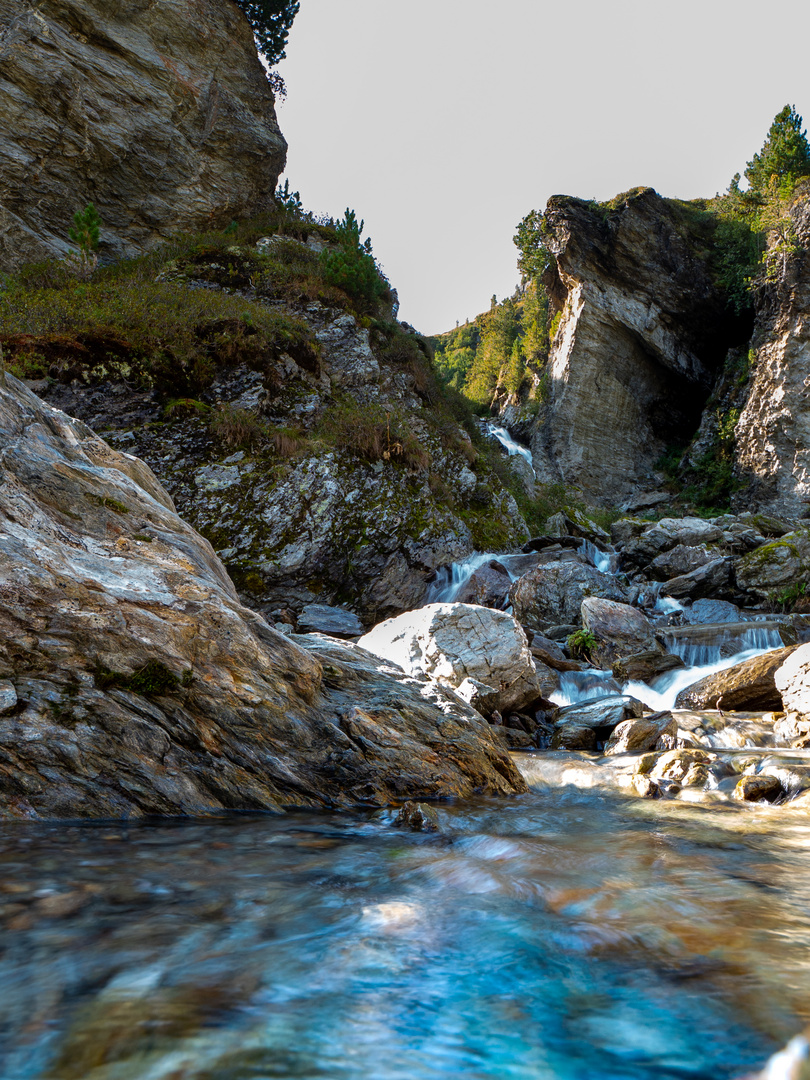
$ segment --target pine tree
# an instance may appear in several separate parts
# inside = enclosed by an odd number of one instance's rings
[[[780,187],[788,194],[799,177],[810,175],[810,145],[802,128],[802,117],[795,111],[795,106],[786,105],[775,117],[761,151],[748,163],[745,174],[752,191],[756,193],[765,193],[770,185],[772,176],[776,176]]]
[[[284,59],[288,35],[294,19],[299,9],[299,0],[234,0],[247,16],[259,48],[269,65],[273,66]]]

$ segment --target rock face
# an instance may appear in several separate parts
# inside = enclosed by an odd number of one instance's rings
[[[810,645],[805,644],[796,649],[775,672],[774,680],[785,710],[798,713],[802,716],[810,716]]]
[[[614,202],[614,208],[600,208],[577,199],[558,196],[551,199],[545,213],[549,246],[557,260],[546,281],[555,310],[562,313],[550,355],[550,399],[531,443],[539,479],[575,484],[596,501],[621,501],[650,480],[655,461],[679,432],[694,431],[718,368],[728,347],[730,328],[724,298],[714,286],[696,242],[688,210],[646,188]]]
[[[524,785],[504,751],[497,747],[484,720],[455,696],[398,672],[361,650],[322,637],[286,639],[243,605],[210,545],[175,514],[170,499],[143,462],[114,451],[84,425],[47,406],[11,377],[0,391],[0,515],[0,688],[0,817],[70,817],[194,813],[220,808],[279,809],[286,805],[344,805],[355,802],[522,790]]]
[[[735,429],[735,471],[744,488],[733,499],[736,505],[746,508],[756,505],[773,513],[796,517],[806,515],[810,499],[810,420],[805,403],[807,381],[810,376],[810,261],[806,255],[810,246],[810,197],[806,195],[793,206],[791,215],[800,251],[783,265],[779,278],[760,294],[756,339],[760,343],[754,353],[747,397]]]
[[[285,163],[286,145],[276,122],[274,100],[244,15],[232,0],[163,0],[158,4],[109,0],[0,0],[0,270],[10,270],[25,262],[65,254],[74,213],[93,201],[103,221],[101,256],[132,255],[176,231],[224,227],[232,220],[267,208]]]
[[[628,600],[627,590],[613,577],[603,573],[590,566],[574,562],[553,562],[537,567],[517,580],[510,589],[510,598],[515,616],[521,623],[534,628],[541,628],[550,624],[573,624],[579,622],[582,601],[587,596],[594,596],[620,602]]]
[[[486,714],[518,710],[541,696],[541,683],[523,630],[509,614],[469,604],[447,603],[429,605],[381,623],[360,639],[358,646],[398,665],[406,672],[427,677],[436,682],[453,688],[477,709]]]

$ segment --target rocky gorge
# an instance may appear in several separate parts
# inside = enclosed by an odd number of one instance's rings
[[[310,213],[276,188],[286,149],[248,23],[235,3],[4,5],[0,3],[0,345],[0,924],[9,941],[0,950],[0,1074],[16,1079],[125,1080],[129,1077],[372,1076],[494,1075],[731,1076],[756,1067],[807,1023],[806,815],[810,806],[810,537],[805,516],[806,192],[789,206],[793,245],[746,311],[733,310],[713,255],[716,227],[694,207],[640,188],[604,206],[558,195],[546,209],[549,296],[556,316],[543,396],[493,398],[495,413],[480,417],[439,378],[428,340],[398,318],[398,301],[349,210],[341,223]],[[733,417],[733,489],[726,507],[694,505],[660,463],[674,441],[686,471],[725,436]],[[64,260],[73,213],[93,201],[103,224],[98,267]],[[798,1077],[808,1045],[800,1040],[763,1077]]]

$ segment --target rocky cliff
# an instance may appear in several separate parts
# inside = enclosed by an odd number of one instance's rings
[[[757,295],[757,321],[749,355],[750,375],[741,399],[741,409],[735,431],[735,477],[741,488],[734,498],[738,507],[753,506],[790,517],[805,517],[810,510],[810,414],[806,405],[810,380],[810,197],[806,194],[798,199],[791,210],[795,250],[787,256],[772,280],[766,282]]]
[[[232,584],[209,544],[177,516],[168,495],[142,461],[113,450],[85,426],[44,403],[10,376],[0,391],[0,596],[0,818],[123,816],[156,813],[196,813],[225,808],[280,809],[285,805],[341,805],[415,797],[524,790],[525,785],[504,751],[496,746],[486,721],[452,693],[408,677],[359,649],[315,636],[289,640],[240,603]]]
[[[746,327],[731,317],[724,294],[716,284],[709,265],[708,217],[686,204],[664,199],[651,189],[640,189],[604,205],[566,197],[551,198],[545,214],[548,247],[556,258],[545,279],[553,311],[560,315],[549,358],[547,396],[531,439],[539,479],[577,485],[592,501],[619,502],[652,479],[653,466],[667,445],[696,430],[702,409],[730,344],[745,337]]]
[[[285,161],[286,144],[276,123],[273,98],[244,15],[232,0],[56,0],[0,0],[0,270],[66,252],[73,214],[93,201],[104,221],[101,255],[112,258],[133,254],[176,231],[226,226],[231,220],[268,207]]]

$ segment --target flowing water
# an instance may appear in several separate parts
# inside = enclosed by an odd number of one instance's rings
[[[545,783],[542,754],[521,757],[535,787],[526,797],[441,805],[439,835],[403,833],[385,815],[293,813],[285,817],[234,816],[215,820],[129,824],[5,825],[0,836],[3,935],[0,956],[0,1075],[5,1080],[316,1080],[562,1080],[733,1077],[761,1062],[801,1028],[810,1016],[810,821],[759,807],[653,803]]]
[[[532,472],[534,472],[532,455],[530,450],[526,447],[516,442],[509,432],[504,428],[495,424],[489,423],[487,426],[487,431],[498,440],[510,456],[518,455],[524,458],[532,468]]]

